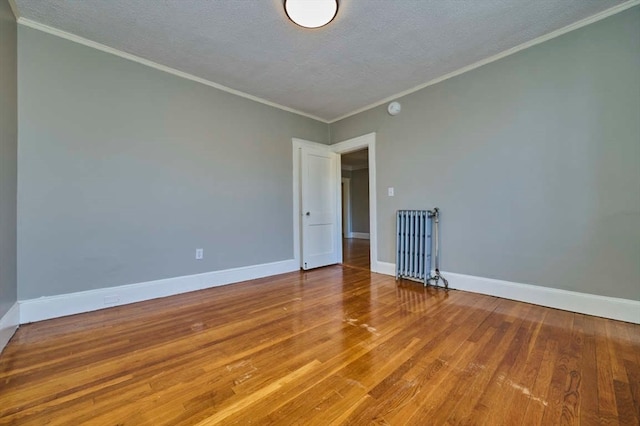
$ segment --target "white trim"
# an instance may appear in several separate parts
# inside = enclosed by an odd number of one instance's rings
[[[299,115],[303,116],[328,124],[328,120],[301,111],[278,104],[267,100],[214,82],[143,58],[76,35],[29,19],[20,17],[16,19],[18,24],[87,46],[131,61],[139,63],[164,72],[209,86],[219,90],[269,106]]]
[[[351,233],[352,226],[351,219],[351,179],[342,177],[341,182],[343,187],[342,202],[343,222],[342,226],[343,231],[343,235],[347,238]]]
[[[449,288],[483,294],[554,308],[585,314],[640,324],[640,301],[584,293],[553,288],[461,274],[443,271],[442,275],[449,280]],[[395,276],[395,263],[379,262],[381,266],[379,273]]]
[[[0,353],[2,352],[17,329],[19,325],[20,315],[20,306],[18,302],[15,302],[5,315],[0,318]]]
[[[20,320],[21,324],[91,311],[194,291],[238,282],[280,274],[298,270],[298,263],[291,259],[283,261],[249,266],[198,274],[99,289],[19,301],[20,309]]]
[[[603,11],[584,19],[526,42],[497,54],[456,70],[427,82],[383,99],[329,121],[327,122],[331,124],[360,113],[421,90],[425,88],[436,84],[503,58],[511,55],[528,48],[547,41],[601,20],[626,10],[640,4],[640,0],[631,0]]]
[[[340,189],[341,185],[342,173],[340,166],[341,159],[339,154],[337,154],[331,150],[330,146],[326,146],[331,153],[334,163],[334,170],[335,174],[334,177],[335,181],[334,196],[335,214],[334,218],[335,224],[335,232],[334,236],[336,256],[337,263],[343,263],[343,250],[342,237],[343,233],[342,226],[343,228],[342,217],[342,194]]]
[[[584,19],[521,44],[492,56],[464,67],[422,84],[383,99],[333,119],[326,119],[275,103],[181,71],[154,62],[76,35],[20,16],[14,0],[8,0],[18,24],[38,30],[139,63],[177,76],[201,83],[214,88],[273,107],[313,119],[327,124],[331,124],[357,114],[384,104],[417,91],[511,55],[520,51],[596,22],[640,4],[640,0],[630,0],[603,11]]]
[[[371,271],[378,272],[377,228],[377,204],[376,175],[376,133],[372,132],[361,136],[337,143],[330,146],[333,151],[339,154],[345,154],[367,148],[368,152],[369,172],[369,207],[370,249]]]
[[[370,233],[352,232],[350,232],[347,237],[348,238],[360,239],[364,239],[369,240],[370,238]]]
[[[395,264],[393,263],[378,261],[378,270],[377,272],[382,274],[394,276],[396,275],[395,266]]]
[[[578,292],[493,279],[453,273],[441,272],[449,281],[451,288],[496,296],[554,308],[640,324],[640,301],[617,298]]]

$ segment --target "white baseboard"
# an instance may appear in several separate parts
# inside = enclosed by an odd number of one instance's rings
[[[377,266],[376,270],[373,272],[376,272],[387,275],[395,276],[396,273],[395,268],[395,264],[393,263],[378,261],[376,262]]]
[[[347,234],[347,238],[364,239],[370,240],[370,234],[368,233],[355,232],[351,232]]]
[[[448,280],[451,288],[496,296],[559,309],[640,324],[640,301],[596,295],[540,286],[512,282],[453,273],[441,272]]]
[[[290,272],[298,270],[299,266],[295,260],[291,259],[283,261],[191,275],[86,291],[19,301],[20,324],[33,322],[86,312],[163,297],[269,276]]]
[[[247,280],[265,277],[298,270],[299,266],[294,259],[284,261],[218,271],[107,288],[20,301],[13,306],[0,320],[0,350],[4,347],[20,324],[80,313],[198,290]],[[558,289],[454,273],[442,271],[443,275],[448,279],[450,288],[484,294],[576,312],[640,324],[640,302],[632,300],[595,295]],[[387,262],[373,261],[371,271],[387,275],[395,276],[395,264]]]
[[[19,325],[20,315],[20,306],[18,302],[13,304],[13,305],[5,315],[0,318],[0,353],[2,351],[9,341],[17,329]]]
[[[449,280],[449,288],[494,296],[580,313],[640,324],[640,301],[596,295],[547,287],[454,273],[442,271],[442,275]],[[377,261],[378,273],[395,276],[395,264]]]

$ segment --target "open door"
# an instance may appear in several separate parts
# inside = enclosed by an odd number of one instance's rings
[[[340,234],[340,225],[338,210],[338,171],[339,158],[337,154],[330,151],[329,147],[325,148],[302,146],[300,152],[301,156],[300,161],[302,230],[302,268],[306,270],[338,263],[340,261],[341,243],[337,238]]]

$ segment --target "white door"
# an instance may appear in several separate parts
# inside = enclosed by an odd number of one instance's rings
[[[326,149],[303,146],[301,150],[301,197],[302,229],[302,266],[304,270],[338,263],[340,255],[340,245],[337,237],[339,233],[338,196],[338,155]]]

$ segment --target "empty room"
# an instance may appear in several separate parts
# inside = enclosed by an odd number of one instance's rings
[[[212,425],[216,424],[419,425],[640,425],[640,0],[215,0],[0,0],[0,425]]]

